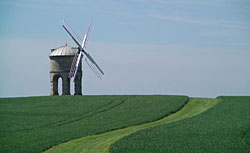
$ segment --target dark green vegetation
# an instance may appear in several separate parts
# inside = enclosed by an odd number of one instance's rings
[[[250,147],[250,127],[243,136],[242,138],[242,142],[246,144]]]
[[[160,126],[139,131],[121,139],[110,147],[110,153],[149,153],[182,152],[189,153],[198,152],[213,153],[217,152],[222,153],[250,153],[249,139],[250,133],[250,97],[219,97],[223,100],[218,104],[207,111],[197,116],[176,122]]]
[[[57,96],[55,97],[39,97],[17,98],[4,98],[0,99],[0,152],[26,152],[40,152],[45,150],[54,145],[77,138],[113,130],[121,128],[153,121],[161,118],[180,108],[187,102],[188,98],[187,96]]]
[[[60,144],[51,148],[44,153],[110,153],[109,150],[110,146],[120,139],[134,132],[142,130],[146,128],[154,127],[165,124],[168,124],[172,122],[178,121],[195,116],[201,113],[206,111],[217,104],[221,101],[221,99],[207,98],[191,98],[188,102],[183,108],[178,111],[167,116],[159,120],[134,126],[131,126],[126,128],[115,130],[108,132],[100,134],[84,137],[77,139],[72,140],[65,143]]]

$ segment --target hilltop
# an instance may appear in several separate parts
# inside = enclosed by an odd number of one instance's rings
[[[248,108],[250,108],[250,97],[236,97],[200,98],[190,98],[186,96],[154,95],[147,95],[143,96],[135,95],[120,96],[60,96],[13,98],[0,98],[0,145],[1,143],[0,152],[31,152],[33,153],[46,151],[51,152],[84,152],[88,153],[93,152],[107,153],[124,152],[153,152],[151,151],[163,152],[167,150],[174,152],[186,152],[188,148],[192,152],[248,152],[250,148],[250,136],[249,138],[250,121]]]

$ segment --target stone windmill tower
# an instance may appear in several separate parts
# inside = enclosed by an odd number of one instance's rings
[[[71,68],[71,64],[73,60],[76,53],[80,51],[78,47],[71,47],[66,45],[55,49],[51,49],[51,53],[49,54],[50,62],[50,78],[51,88],[50,95],[58,95],[58,81],[60,77],[62,80],[62,95],[70,95],[70,82],[69,73]],[[82,89],[81,85],[82,79],[82,60],[80,60],[78,72],[75,78],[74,85],[74,91],[75,91],[74,95],[82,95]]]
[[[101,79],[104,74],[104,73],[94,60],[90,55],[90,54],[86,52],[86,44],[87,38],[92,26],[92,21],[90,21],[90,22],[87,33],[85,34],[81,44],[80,45],[81,39],[77,36],[66,22],[64,19],[63,22],[62,26],[70,36],[77,45],[79,47],[70,47],[66,45],[55,49],[51,49],[51,52],[49,56],[50,60],[50,75],[51,91],[51,95],[58,95],[58,79],[62,77],[62,90],[63,88],[62,94],[65,95],[70,95],[70,83],[71,79],[72,79],[74,83],[74,87],[75,91],[74,95],[82,95],[82,89],[81,85],[82,75],[82,58],[84,57],[85,60],[88,65],[99,78]]]

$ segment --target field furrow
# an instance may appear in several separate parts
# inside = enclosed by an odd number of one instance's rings
[[[125,97],[118,100],[121,101],[117,103],[116,104],[114,100],[110,101],[107,105],[102,106],[91,112],[87,113],[83,115],[81,115],[77,118],[73,119],[75,120],[63,121],[58,123],[52,126],[61,126],[72,123],[77,122],[84,119],[92,117],[101,113],[103,113],[107,111],[109,111],[119,106],[120,105],[121,105],[129,99],[134,98],[135,97],[131,97],[125,96]]]
[[[123,129],[116,130],[101,134],[90,136],[84,137],[67,142],[53,147],[45,152],[47,153],[51,153],[55,152],[66,153],[68,152],[73,153],[109,153],[109,149],[110,145],[114,143],[120,139],[133,133],[144,129],[154,127],[165,124],[173,122],[191,117],[199,114],[207,110],[218,103],[221,99],[201,98],[192,98],[182,109],[168,116],[156,121],[139,125],[135,126],[128,127]]]
[[[0,152],[23,153],[38,153],[44,151],[53,146],[75,139],[112,131],[123,128],[159,120],[172,112],[177,110],[187,102],[189,98],[188,96],[147,95],[143,96],[132,95],[110,96],[61,96],[37,97],[15,98],[0,98]]]
[[[216,152],[223,153],[250,153],[249,141],[250,115],[250,97],[239,96],[229,97],[223,97],[218,98],[222,100],[218,105],[201,114],[191,118],[189,118],[180,122],[176,122],[159,126],[152,128],[139,131],[121,139],[111,146],[110,151],[112,153],[136,153],[159,152],[191,153],[195,152],[206,153],[212,153]]]

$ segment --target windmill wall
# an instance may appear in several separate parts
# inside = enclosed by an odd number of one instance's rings
[[[66,48],[61,47],[59,51],[55,49],[52,49],[49,57],[50,59],[50,86],[51,84],[50,91],[50,95],[58,95],[58,82],[59,78],[62,78],[62,95],[70,95],[70,79],[68,78],[72,62],[74,57],[74,53],[73,50],[68,51],[69,49],[67,45]],[[74,95],[82,95],[82,62],[80,61],[79,69],[78,70],[74,84]],[[66,53],[65,51],[66,49]]]

